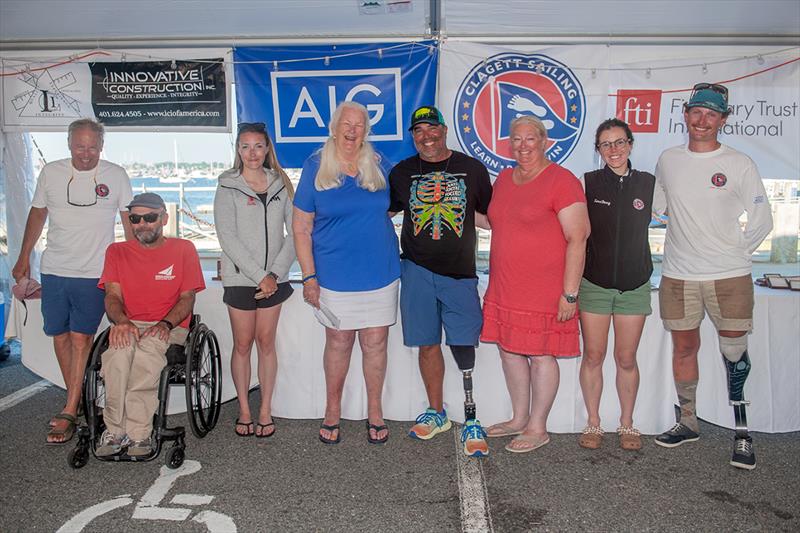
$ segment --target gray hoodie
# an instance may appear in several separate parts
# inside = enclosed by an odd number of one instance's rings
[[[276,274],[280,281],[286,281],[289,270],[296,257],[292,235],[292,202],[283,182],[274,170],[265,169],[271,183],[267,191],[266,208],[237,169],[230,169],[219,176],[214,203],[214,215],[217,234],[222,250],[222,265],[221,270],[223,286],[257,286],[270,271]]]

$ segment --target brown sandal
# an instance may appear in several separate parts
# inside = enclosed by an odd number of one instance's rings
[[[579,440],[579,444],[582,448],[589,449],[598,449],[601,447],[603,436],[603,429],[599,426],[586,426],[583,430]]]
[[[616,429],[619,436],[619,443],[621,448],[625,450],[641,450],[642,444],[639,430],[632,427],[621,426]]]

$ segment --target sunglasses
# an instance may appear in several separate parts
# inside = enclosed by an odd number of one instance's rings
[[[703,90],[711,90],[720,94],[724,96],[724,97],[727,102],[728,94],[728,90],[725,86],[717,84],[707,83],[698,83],[693,86],[692,92],[692,96],[697,92]]]
[[[148,213],[143,215],[133,214],[129,214],[129,219],[131,224],[135,225],[139,224],[143,219],[147,223],[153,223],[157,221],[160,217],[162,213]]]
[[[74,180],[74,176],[71,176],[69,180],[68,180],[66,193],[68,205],[71,205],[77,207],[89,207],[97,204],[97,188],[96,171],[95,175],[92,179],[94,184],[94,188],[93,190],[94,194],[93,198],[93,202],[89,203],[73,201],[71,197],[70,189],[72,184]]]
[[[263,122],[240,122],[238,125],[238,132],[241,132],[244,128],[252,131],[265,132],[266,130],[266,124]]]

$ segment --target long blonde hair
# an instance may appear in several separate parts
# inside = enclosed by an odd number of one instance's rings
[[[243,162],[239,153],[239,140],[242,134],[247,133],[258,133],[264,136],[267,147],[267,151],[263,166],[265,168],[272,169],[280,176],[291,200],[294,196],[294,188],[288,176],[280,164],[277,157],[273,143],[272,143],[264,123],[241,123],[237,135],[235,143],[236,149],[236,154],[234,162],[234,168],[238,169],[240,175],[243,170]]]
[[[378,157],[370,142],[366,140],[370,132],[369,116],[366,108],[361,104],[350,101],[346,101],[339,104],[333,114],[329,126],[329,136],[325,143],[317,152],[320,158],[320,165],[315,180],[315,189],[320,191],[338,188],[342,183],[342,177],[340,169],[340,163],[334,138],[335,131],[338,126],[343,111],[348,108],[357,110],[363,115],[365,124],[364,141],[360,149],[357,162],[358,172],[356,179],[358,186],[371,192],[387,188],[387,182],[378,162]]]

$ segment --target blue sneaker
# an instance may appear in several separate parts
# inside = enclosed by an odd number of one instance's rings
[[[489,449],[486,440],[486,433],[477,419],[471,419],[466,421],[462,429],[461,436],[461,441],[463,445],[464,455],[471,457],[484,457],[489,455]]]
[[[450,429],[452,425],[445,412],[439,413],[434,408],[428,408],[426,411],[417,417],[415,425],[411,428],[408,434],[410,437],[422,440],[428,440],[440,433],[445,432]]]

